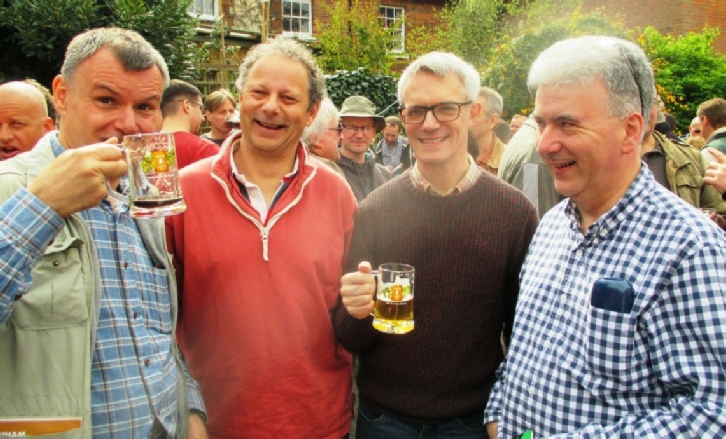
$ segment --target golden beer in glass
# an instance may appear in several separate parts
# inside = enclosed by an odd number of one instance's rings
[[[398,263],[387,263],[381,265],[377,272],[377,279],[376,302],[373,314],[373,327],[382,332],[393,334],[405,334],[414,329],[414,285],[415,269],[410,265]]]

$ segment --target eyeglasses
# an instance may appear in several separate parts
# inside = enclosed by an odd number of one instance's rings
[[[423,123],[429,110],[438,122],[447,122],[455,120],[459,117],[462,106],[471,104],[472,100],[460,103],[454,102],[445,102],[430,106],[418,106],[400,107],[398,110],[403,122],[409,124],[419,124]]]
[[[338,125],[338,126],[331,128],[327,128],[327,130],[333,131],[337,131],[339,135],[343,128],[342,125]]]
[[[185,100],[178,100],[178,102],[185,102],[185,101],[189,102],[189,103],[199,107],[202,112],[204,112],[204,105],[193,101],[188,99],[183,99]]]
[[[354,134],[360,131],[366,134],[370,134],[375,132],[375,128],[372,126],[363,126],[347,125],[343,125],[342,130],[346,132],[348,134]]]

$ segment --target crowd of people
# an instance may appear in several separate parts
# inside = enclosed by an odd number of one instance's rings
[[[349,96],[338,109],[326,95],[325,78],[309,48],[282,36],[253,47],[240,65],[236,97],[225,89],[204,96],[192,83],[170,78],[164,58],[138,32],[102,27],[79,34],[70,43],[51,92],[33,80],[6,82],[0,91],[0,437],[53,433],[70,438],[301,438],[726,437],[726,236],[726,99],[715,98],[700,104],[685,139],[675,136],[657,96],[652,67],[639,46],[615,37],[589,36],[559,41],[540,53],[526,81],[535,99],[534,112],[503,121],[505,98],[482,83],[476,69],[453,53],[431,52],[412,61],[398,79],[398,116],[382,117],[367,96]],[[173,132],[186,211],[163,218],[133,218],[128,206],[107,196],[108,187],[123,188],[128,169],[119,145],[127,134]],[[382,333],[372,326],[378,265],[390,262],[406,263],[416,269],[415,329],[403,335]]]

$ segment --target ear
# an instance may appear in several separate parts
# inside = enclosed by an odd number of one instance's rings
[[[55,129],[55,124],[53,120],[49,117],[45,119],[44,125],[44,129],[46,133]]]
[[[307,119],[306,126],[310,126],[310,125],[314,120],[318,112],[321,105],[321,102],[319,101],[308,111],[308,115]]]
[[[624,128],[623,126],[624,134],[621,149],[624,154],[630,154],[634,152],[638,155],[643,138],[644,122],[643,116],[639,113],[632,113],[623,120]]]
[[[66,101],[68,93],[68,85],[65,79],[61,75],[57,75],[53,81],[52,86],[54,105],[58,114],[62,117],[65,116],[66,110]]]
[[[470,119],[468,125],[469,126],[473,125],[478,119],[478,118],[482,116],[482,104],[478,101],[474,101],[470,106]]]

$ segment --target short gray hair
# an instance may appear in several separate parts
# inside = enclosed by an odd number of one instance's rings
[[[318,64],[309,49],[293,39],[281,35],[276,38],[255,46],[248,53],[239,68],[239,77],[235,83],[241,95],[249,73],[255,63],[263,57],[269,55],[282,55],[292,60],[300,62],[307,70],[309,83],[309,103],[308,110],[312,109],[316,104],[326,97],[325,80],[324,76]]]
[[[467,100],[474,101],[478,95],[480,87],[480,75],[473,66],[452,53],[438,52],[430,52],[418,58],[407,67],[402,74],[398,82],[398,98],[399,104],[404,105],[403,98],[403,90],[409,80],[413,78],[417,73],[422,72],[432,73],[439,77],[443,77],[449,73],[453,73],[461,80],[464,85]]]
[[[137,72],[147,70],[155,65],[159,69],[162,76],[164,90],[169,84],[169,72],[167,64],[162,56],[151,44],[135,31],[113,27],[91,29],[76,36],[72,39],[67,48],[63,64],[61,68],[61,74],[70,85],[73,81],[73,77],[79,65],[102,48],[110,48],[125,70]]]
[[[585,36],[557,42],[540,54],[530,69],[527,84],[533,95],[541,85],[578,85],[583,86],[597,79],[604,81],[608,94],[608,116],[623,117],[633,112],[640,112],[647,123],[655,98],[655,81],[650,63],[642,49],[632,42],[609,36]]]
[[[339,121],[339,113],[332,100],[326,97],[321,102],[321,104],[317,114],[313,122],[305,128],[301,136],[303,141],[308,145],[313,144],[322,136],[329,127],[331,121]]]
[[[503,98],[498,92],[491,88],[482,86],[479,92],[479,96],[482,96],[486,98],[487,104],[486,108],[483,110],[489,115],[495,115],[501,116],[503,109]]]

